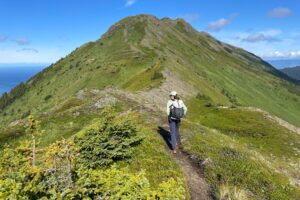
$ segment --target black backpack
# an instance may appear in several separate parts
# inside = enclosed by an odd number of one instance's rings
[[[176,107],[172,105],[170,107],[170,116],[171,118],[179,120],[180,119],[184,116],[184,111],[183,107],[179,108]],[[177,101],[178,105],[179,105],[178,99]]]

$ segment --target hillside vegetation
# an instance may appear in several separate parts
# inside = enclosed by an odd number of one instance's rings
[[[187,180],[181,167],[168,152],[166,147],[156,129],[165,123],[165,106],[170,90],[177,90],[190,109],[182,124],[182,151],[190,156],[204,174],[205,179],[211,187],[211,196],[217,198],[241,195],[240,199],[300,199],[300,135],[280,125],[266,117],[263,113],[244,108],[249,106],[259,108],[295,126],[300,126],[300,88],[297,82],[253,54],[217,40],[206,33],[197,31],[183,20],[160,19],[146,14],[125,18],[114,25],[98,40],[83,45],[0,98],[0,133],[1,155],[9,160],[2,159],[0,165],[0,197],[11,199],[19,196],[35,199],[75,198],[134,199],[189,199],[190,195]],[[37,135],[33,137],[33,131],[29,128],[33,118],[39,121]],[[36,164],[32,165],[32,145],[36,143]],[[54,166],[57,159],[62,166]]]
[[[288,77],[254,55],[241,49],[223,43],[202,32],[198,32],[182,20],[173,20],[166,18],[159,20],[153,16],[142,15],[126,18],[114,25],[98,40],[83,45],[64,58],[53,64],[35,76],[26,83],[26,91],[14,98],[2,110],[1,122],[5,124],[10,121],[15,120],[30,113],[43,112],[54,106],[56,102],[61,101],[73,95],[82,88],[103,88],[109,84],[133,91],[140,91],[159,86],[169,74],[176,77],[194,90],[186,91],[183,87],[181,90],[186,93],[194,94],[198,92],[211,98],[213,102],[226,105],[234,104],[260,107],[296,125],[300,125],[299,95],[300,91],[299,87],[290,82]],[[1,100],[1,104],[6,104],[5,98]],[[9,96],[15,96],[12,92]]]
[[[297,67],[290,67],[281,69],[282,72],[286,74],[292,78],[296,80],[300,80],[300,66],[295,66]]]

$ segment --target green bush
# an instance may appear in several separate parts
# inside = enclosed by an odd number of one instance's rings
[[[8,93],[4,92],[2,96],[0,96],[0,110],[4,109],[6,107],[12,103],[17,99],[23,96],[25,93],[27,89],[27,85],[24,83],[22,82],[14,88]]]
[[[152,77],[151,76],[151,80],[162,79],[163,78],[163,74],[161,72],[155,71]]]
[[[69,190],[65,197],[68,199],[123,199],[131,200],[142,199],[185,199],[185,189],[182,187],[178,187],[178,183],[172,178],[159,184],[158,189],[152,189],[150,184],[148,180],[145,175],[145,171],[142,171],[136,174],[130,172],[127,168],[119,169],[114,165],[111,168],[104,170],[99,169],[97,170],[82,168],[78,170],[78,176],[81,177],[77,180],[75,188],[73,190]],[[183,180],[178,179],[179,182]]]
[[[138,135],[138,129],[132,121],[129,116],[117,117],[116,113],[111,109],[107,107],[102,113],[104,117],[101,121],[100,128],[96,130],[91,130],[81,135],[76,137],[76,143],[71,139],[58,141],[45,148],[39,148],[35,151],[37,160],[34,165],[32,164],[33,154],[32,146],[37,142],[33,139],[26,141],[22,141],[22,145],[14,148],[7,146],[7,145],[0,149],[0,199],[114,199],[126,199],[130,200],[141,199],[185,199],[185,189],[182,178],[169,178],[155,185],[151,185],[146,171],[142,168],[134,172],[120,164],[107,167],[107,164],[111,164],[115,161],[130,157],[134,148],[142,139]],[[32,134],[36,131],[37,124],[30,118],[28,129]],[[105,168],[99,168],[104,164]]]
[[[114,165],[106,169],[93,169],[82,165],[76,169],[75,164],[76,148],[71,141],[62,140],[55,143],[46,149],[46,155],[43,160],[39,165],[33,167],[30,163],[30,155],[27,150],[29,144],[24,145],[16,149],[6,146],[0,151],[1,158],[0,163],[0,199],[114,199],[126,199],[130,200],[141,199],[172,199],[176,200],[185,199],[185,189],[182,183],[183,180],[170,178],[166,181],[162,181],[159,185],[154,187],[150,185],[149,181],[146,177],[146,171],[142,170],[136,173],[131,172],[128,168],[120,168]],[[68,164],[69,160],[71,165],[71,171],[68,170]]]
[[[44,100],[47,101],[52,98],[52,95],[49,95],[45,96]]]
[[[104,117],[101,124],[99,129],[93,129],[89,130],[81,136],[75,138],[75,142],[79,149],[80,156],[79,157],[79,162],[84,163],[88,166],[94,168],[101,166],[107,166],[111,164],[115,161],[130,158],[132,154],[133,148],[137,145],[142,141],[142,137],[138,135],[137,127],[133,123],[131,120],[126,117],[117,117],[112,114],[108,112],[104,111],[103,113]]]

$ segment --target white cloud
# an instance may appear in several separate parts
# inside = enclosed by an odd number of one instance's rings
[[[126,0],[125,5],[125,7],[129,7],[135,4],[136,2],[136,0]]]
[[[183,14],[185,15],[180,15],[176,18],[181,18],[188,22],[190,22],[198,20],[200,17],[200,15],[198,14]]]
[[[230,24],[230,20],[228,19],[223,18],[216,21],[212,22],[210,22],[207,28],[210,31],[219,31],[226,26]]]
[[[230,31],[225,30],[220,32],[216,32],[212,33],[213,36],[220,40],[235,46],[242,48],[268,60],[275,59],[280,59],[299,58],[299,52],[300,42],[298,38],[291,37],[292,32],[282,32],[281,30],[273,29],[266,30],[258,31],[253,32],[253,30],[240,32]],[[277,38],[281,40],[277,42],[269,42],[265,41],[257,42],[243,42],[242,39],[247,38],[250,34],[254,34],[257,33],[262,33],[267,36]]]
[[[261,56],[267,59],[285,59],[300,58],[300,50],[295,50],[297,51],[291,51],[287,52],[277,51],[270,52],[263,55]]]
[[[37,49],[33,48],[23,48],[19,50],[16,51],[20,52],[25,51],[25,52],[29,52],[38,53],[39,51]]]
[[[239,16],[241,14],[237,13],[233,13],[233,15],[232,13],[228,19],[224,18],[222,18],[218,20],[211,22],[208,24],[207,29],[210,31],[215,31],[215,32],[219,31],[230,24],[234,19],[235,18]]]
[[[277,37],[277,36],[281,34],[282,31],[280,30],[265,30],[267,31],[256,32],[247,34],[243,34],[247,36],[242,36],[238,38],[241,39],[242,42],[254,43],[266,41],[264,42],[278,42],[282,40]]]
[[[28,39],[26,38],[19,38],[12,40],[15,41],[17,44],[22,46],[23,45],[28,45],[30,43]]]
[[[7,40],[8,38],[8,37],[4,35],[0,35],[0,42],[3,42]]]
[[[293,14],[291,10],[289,8],[279,7],[277,8],[275,8],[267,13],[268,16],[277,18],[281,18],[291,16]]]

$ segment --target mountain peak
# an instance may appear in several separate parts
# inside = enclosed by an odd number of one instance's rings
[[[155,26],[153,27],[169,25],[171,26],[175,26],[177,25],[183,28],[188,32],[192,31],[196,31],[189,23],[184,20],[185,19],[179,18],[173,19],[169,17],[164,17],[160,19],[155,16],[147,14],[138,14],[140,15],[129,16],[125,18],[122,19],[110,27],[108,31],[104,34],[105,36],[109,35],[118,27],[122,27],[126,29],[127,29],[133,26],[138,23],[143,23],[145,27],[148,26]]]
[[[118,86],[130,91],[146,91],[152,88],[166,92],[175,89],[183,96],[194,95],[198,92],[210,96],[213,102],[224,104],[230,102],[243,104],[257,103],[249,100],[255,94],[260,95],[265,92],[258,91],[253,87],[249,87],[246,93],[242,86],[252,83],[260,82],[261,86],[271,85],[275,82],[280,82],[284,79],[291,81],[284,74],[278,71],[258,57],[242,49],[231,46],[216,39],[206,33],[197,31],[191,25],[181,18],[173,19],[168,17],[160,18],[150,15],[143,14],[124,18],[112,26],[99,40],[85,44],[31,79],[28,83],[34,92],[39,95],[39,99],[34,99],[42,106],[42,102],[55,102],[54,98],[49,100],[49,96],[60,98],[66,97],[65,90],[72,94],[81,89],[95,87],[100,89],[110,85]],[[267,77],[266,80],[275,80],[270,83],[263,83],[260,77]],[[75,84],[63,87],[72,80]],[[281,97],[278,97],[274,104],[282,101]],[[287,116],[291,114],[283,109]],[[267,95],[260,98],[267,99]],[[242,80],[236,77],[243,77]],[[47,85],[48,90],[44,89]],[[265,101],[257,101],[260,103]]]

